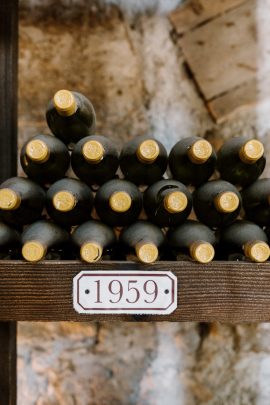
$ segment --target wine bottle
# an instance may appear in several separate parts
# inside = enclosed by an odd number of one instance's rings
[[[244,137],[235,137],[224,143],[218,153],[217,167],[220,173],[221,178],[234,184],[245,187],[257,180],[264,170],[266,161],[264,154],[264,147],[262,143],[255,139],[248,140]]]
[[[268,241],[266,233],[257,225],[251,222],[247,221],[243,221],[237,220],[232,224],[222,230],[220,237],[220,243],[221,249],[229,255],[233,253],[243,253],[250,260],[256,262],[263,262],[268,259],[270,254],[270,250],[268,245]]]
[[[69,166],[70,158],[68,150],[64,143],[54,136],[39,134],[26,141],[21,150],[20,159],[22,167],[28,177],[41,184],[52,183],[62,178],[65,174]]]
[[[98,261],[104,254],[110,255],[116,244],[116,236],[113,230],[108,226],[98,221],[94,220],[90,220],[82,224],[72,233],[71,238],[72,243],[76,251],[79,251],[80,256],[83,261],[90,263]]]
[[[31,262],[37,262],[43,259],[60,259],[65,258],[66,252],[65,252],[69,247],[69,234],[67,231],[56,224],[46,220],[42,220],[34,223],[25,228],[22,234],[22,255],[25,260]]]
[[[198,186],[206,182],[213,174],[215,170],[216,160],[216,154],[211,145],[207,140],[195,136],[191,137],[185,138],[176,143],[169,154],[169,165],[173,178],[187,185],[191,185]]]
[[[102,136],[95,135],[83,138],[74,147],[71,157],[71,163],[74,173],[84,182],[89,185],[97,184],[100,185],[108,181],[114,177],[119,165],[119,160],[117,148],[111,140]]]
[[[241,209],[241,196],[236,187],[228,182],[221,180],[212,180],[199,187],[193,194],[193,204],[194,210],[199,221],[202,222],[212,228],[218,228],[226,226],[233,222],[239,214]]]
[[[49,103],[46,112],[46,117],[48,125],[54,135],[60,139],[66,144],[79,142],[77,141],[93,133],[95,129],[95,121],[96,121],[94,108],[89,100],[83,95],[77,92],[65,90],[60,90],[55,93],[53,98]]]
[[[47,211],[50,217],[56,222],[67,227],[80,224],[90,219],[94,199],[93,194],[89,187],[84,183],[76,179],[68,178],[64,178],[54,183],[47,191],[47,202],[46,200]]]
[[[192,208],[192,198],[191,194],[185,185],[175,180],[168,179],[170,180],[160,180],[152,185],[145,191],[143,200],[145,211],[149,220],[159,226],[164,227],[174,226],[184,221],[190,213]]]
[[[20,226],[28,224],[40,218],[45,204],[45,192],[40,186],[29,179],[21,177],[13,177],[3,182],[0,186],[0,215],[3,221],[15,226]]]
[[[243,206],[245,211],[245,217],[249,220],[256,223],[261,226],[270,226],[270,179],[268,178],[258,180],[242,191]]]
[[[161,179],[167,167],[167,152],[163,145],[158,141],[152,138],[144,136],[139,136],[126,143],[123,148],[120,154],[120,167],[125,179],[133,182],[138,185],[142,185],[144,184],[149,185]]]
[[[7,259],[5,260],[12,259],[18,259],[20,250],[21,240],[19,232],[6,224],[2,222],[0,222],[0,259],[2,260]]]
[[[101,186],[96,194],[95,201],[95,205],[96,211],[100,219],[105,223],[111,226],[125,226],[130,224],[138,218],[142,208],[142,195],[138,188],[132,183],[125,180],[113,179]]]
[[[164,246],[165,242],[165,236],[159,227],[149,222],[145,221],[138,221],[123,230],[120,235],[120,242],[126,251],[128,253],[135,254],[139,261],[146,263],[150,263],[155,262],[158,258],[160,254],[160,249]]]
[[[213,260],[215,255],[215,251],[214,246],[216,242],[216,238],[214,232],[209,228],[205,225],[199,222],[191,220],[187,220],[182,224],[173,229],[170,229],[167,234],[168,242],[169,245],[175,253],[175,257],[180,252],[185,255],[190,256],[194,260],[201,263],[207,263]]]

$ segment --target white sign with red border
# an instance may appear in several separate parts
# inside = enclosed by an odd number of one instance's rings
[[[166,315],[171,314],[177,307],[177,278],[172,272],[166,271],[135,271],[122,270],[118,271],[83,271],[73,278],[73,305],[75,310],[81,314],[151,314]]]

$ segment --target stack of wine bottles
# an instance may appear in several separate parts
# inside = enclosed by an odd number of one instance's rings
[[[246,260],[261,262],[268,260],[270,253],[268,242],[270,235],[270,179],[258,179],[265,167],[264,147],[258,140],[238,137],[228,140],[217,153],[207,140],[194,136],[183,139],[176,143],[168,154],[162,143],[152,137],[139,136],[124,144],[120,152],[107,136],[95,135],[95,112],[89,100],[82,94],[66,90],[59,90],[49,102],[46,112],[47,123],[53,135],[38,134],[30,139],[23,145],[20,155],[21,165],[27,177],[13,177],[0,184],[0,258],[5,259],[24,259],[30,262],[36,262],[43,259],[79,259],[91,263],[100,259],[137,260],[148,264],[158,260],[192,260],[202,263],[208,263],[214,258],[222,260]],[[66,177],[71,165],[70,175]]]

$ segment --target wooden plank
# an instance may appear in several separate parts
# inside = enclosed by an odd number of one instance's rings
[[[211,114],[217,123],[220,124],[228,120],[233,118],[240,110],[246,112],[257,106],[260,102],[265,101],[265,99],[261,100],[258,96],[258,84],[256,79],[254,79],[240,86],[223,95],[212,100],[207,103],[208,108]]]
[[[1,322],[0,327],[0,405],[16,405],[16,355],[17,357],[16,348],[16,322]]]
[[[0,1],[0,142],[1,146],[0,151],[0,182],[12,176],[16,175],[17,171],[17,66],[18,44],[18,4],[17,0]]]
[[[257,70],[257,55],[256,30],[256,0],[248,0],[242,6],[238,7],[202,26],[194,30],[187,33],[180,41],[185,58],[204,97],[208,101],[241,85],[256,78]]]
[[[54,262],[50,261],[31,264],[19,261],[2,261],[0,269],[0,320],[29,321],[99,321],[104,320],[141,321],[181,321],[260,322],[270,320],[270,263],[260,264],[233,262],[213,262],[204,266],[191,262],[159,262],[153,265],[142,265],[129,262],[102,262],[92,265],[69,261]],[[94,270],[161,270],[170,270],[178,277],[178,309],[172,314],[167,316],[95,315],[81,315],[75,312],[72,303],[72,283],[73,277],[83,270]]]
[[[15,176],[17,172],[17,76],[18,54],[18,0],[12,0],[8,1],[0,1],[0,146],[0,182],[11,176]],[[0,405],[16,405],[16,388],[17,384],[16,377],[16,322],[0,322]]]
[[[187,31],[192,29],[197,26],[227,11],[240,5],[247,0],[190,0],[185,2],[178,8],[170,14],[170,19],[177,33],[181,35]]]

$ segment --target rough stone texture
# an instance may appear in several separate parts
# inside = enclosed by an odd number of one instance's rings
[[[250,113],[241,112],[231,121],[218,127],[212,121],[191,79],[185,69],[183,57],[174,40],[166,14],[180,2],[155,0],[136,1],[108,0],[101,1],[63,0],[56,2],[52,0],[21,0],[19,79],[19,145],[37,132],[48,132],[44,119],[44,109],[48,100],[56,90],[62,87],[77,89],[90,97],[96,109],[98,120],[98,133],[110,136],[119,146],[131,136],[147,133],[153,134],[169,148],[179,139],[190,134],[206,136],[218,147],[224,138],[242,134],[259,136],[265,140],[268,150],[270,146],[268,139],[269,128],[268,105],[264,105]],[[269,405],[270,351],[269,347],[270,329],[269,324],[232,326],[226,325],[142,323],[126,324],[20,323],[18,336],[19,405],[162,405],[167,403],[171,405],[218,405],[222,404],[245,405]],[[269,20],[264,19],[260,32],[263,54],[267,53],[265,41]],[[258,18],[265,15],[264,9],[259,9]],[[258,84],[263,90],[263,82],[258,79]]]

